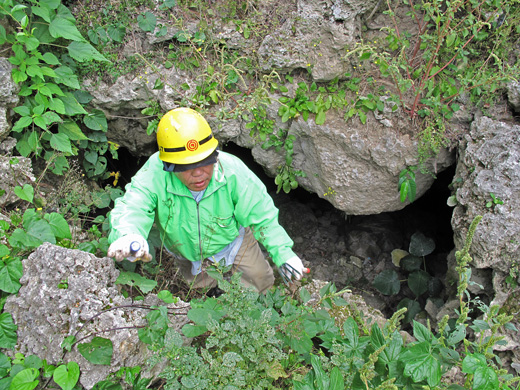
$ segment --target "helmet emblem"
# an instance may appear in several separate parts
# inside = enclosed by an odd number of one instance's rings
[[[188,141],[186,145],[186,149],[190,151],[194,151],[198,149],[199,145],[199,143],[194,139],[192,139]]]

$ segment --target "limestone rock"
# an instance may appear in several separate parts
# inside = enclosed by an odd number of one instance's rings
[[[457,186],[456,195],[458,204],[455,208],[452,219],[456,248],[463,248],[468,226],[477,215],[482,215],[483,219],[479,224],[474,235],[470,253],[473,258],[473,265],[478,268],[492,268],[508,274],[512,265],[520,256],[520,224],[520,150],[520,126],[499,122],[486,117],[481,117],[474,122],[459,149],[460,155],[454,181]]]
[[[122,367],[144,366],[149,353],[146,345],[139,340],[136,327],[147,324],[145,317],[150,311],[146,308],[161,302],[156,295],[149,294],[144,301],[134,302],[129,298],[124,298],[115,282],[119,274],[114,265],[114,260],[107,258],[98,258],[91,254],[77,250],[72,250],[45,243],[23,261],[24,273],[20,281],[22,286],[17,295],[10,296],[5,305],[5,310],[11,313],[17,327],[18,343],[14,351],[27,355],[34,354],[52,364],[74,361],[79,364],[81,372],[80,381],[81,385],[88,389]],[[78,352],[77,345],[65,355],[61,345],[64,339],[72,335],[84,342],[90,342],[93,336],[108,338],[113,342],[113,356],[110,366],[93,365]],[[167,305],[170,310],[180,314],[171,318],[174,328],[179,329],[188,321],[185,315],[189,304],[181,302],[174,305]]]

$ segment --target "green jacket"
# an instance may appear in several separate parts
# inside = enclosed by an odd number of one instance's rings
[[[126,194],[116,200],[114,209],[110,213],[110,243],[125,235],[135,233],[147,237],[155,221],[167,249],[191,261],[198,261],[216,254],[233,241],[239,234],[239,226],[250,227],[256,239],[266,248],[276,265],[280,266],[296,254],[292,251],[293,242],[278,222],[278,211],[260,179],[238,158],[230,154],[219,151],[219,163],[215,164],[213,176],[199,204],[195,201],[188,188],[172,173],[164,171],[162,162],[157,153],[151,156],[126,187]]]

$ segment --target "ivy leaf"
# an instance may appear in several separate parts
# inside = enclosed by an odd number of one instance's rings
[[[150,32],[154,31],[157,22],[157,18],[154,14],[150,12],[145,12],[147,13],[138,16],[138,24],[141,29],[146,32]]]
[[[113,345],[111,340],[100,337],[94,337],[90,343],[83,343],[78,345],[78,350],[82,355],[86,359],[93,364],[106,365],[110,365],[112,357],[113,351]]]
[[[411,255],[406,255],[401,261],[401,267],[405,270],[409,272],[415,271],[420,269],[421,266],[423,261],[421,257],[419,257]]]
[[[410,274],[408,278],[408,286],[417,297],[421,296],[424,293],[428,290],[428,283],[431,277],[428,273],[422,270],[417,270]]]
[[[48,221],[54,235],[59,238],[66,238],[70,239],[72,238],[69,225],[65,219],[60,213],[53,212],[45,215],[44,219]]]
[[[52,230],[49,224],[46,220],[39,220],[31,223],[27,229],[27,234],[32,237],[43,242],[49,242],[55,245],[56,240]]]
[[[409,249],[410,254],[417,256],[426,256],[430,254],[434,251],[435,247],[435,243],[433,239],[425,237],[421,232],[417,232],[412,235],[410,244]]]
[[[75,362],[70,362],[65,365],[61,365],[54,370],[53,378],[56,383],[64,390],[72,390],[75,386],[78,381],[80,373],[79,365]]]
[[[21,285],[19,281],[23,274],[23,269],[22,262],[18,258],[14,258],[8,257],[5,261],[0,263],[4,263],[3,266],[0,270],[0,290],[13,294],[17,293]]]
[[[34,196],[34,189],[31,185],[27,184],[24,184],[23,188],[17,185],[14,189],[14,193],[21,199],[29,202],[32,203]]]
[[[105,62],[111,62],[101,54],[90,44],[86,42],[77,42],[75,41],[70,43],[67,47],[70,56],[74,59],[80,62],[95,60]]]
[[[36,379],[39,377],[39,371],[34,368],[27,368],[17,373],[14,377],[8,389],[27,390],[32,390],[38,386],[39,382],[40,381]]]
[[[373,282],[373,286],[377,289],[383,294],[388,295],[395,295],[399,293],[400,289],[400,283],[398,275],[395,270],[388,269],[383,271],[376,276]]]
[[[412,321],[415,317],[421,310],[421,308],[418,302],[410,299],[408,298],[403,298],[399,303],[397,307],[397,311],[406,306],[407,310],[407,311],[403,320],[404,323],[408,323]]]
[[[7,312],[3,312],[0,316],[0,348],[11,349],[16,345],[17,341],[17,336],[16,332],[18,326],[14,324],[11,314]]]
[[[148,279],[136,273],[130,272],[121,272],[116,281],[116,284],[125,284],[131,286],[135,286],[139,288],[145,294],[151,291],[156,287],[157,283],[156,281]]]

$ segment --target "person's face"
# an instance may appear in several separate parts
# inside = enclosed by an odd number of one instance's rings
[[[214,163],[206,166],[199,167],[181,172],[176,172],[175,174],[183,184],[184,184],[192,191],[201,191],[207,188],[212,177],[214,167]]]

